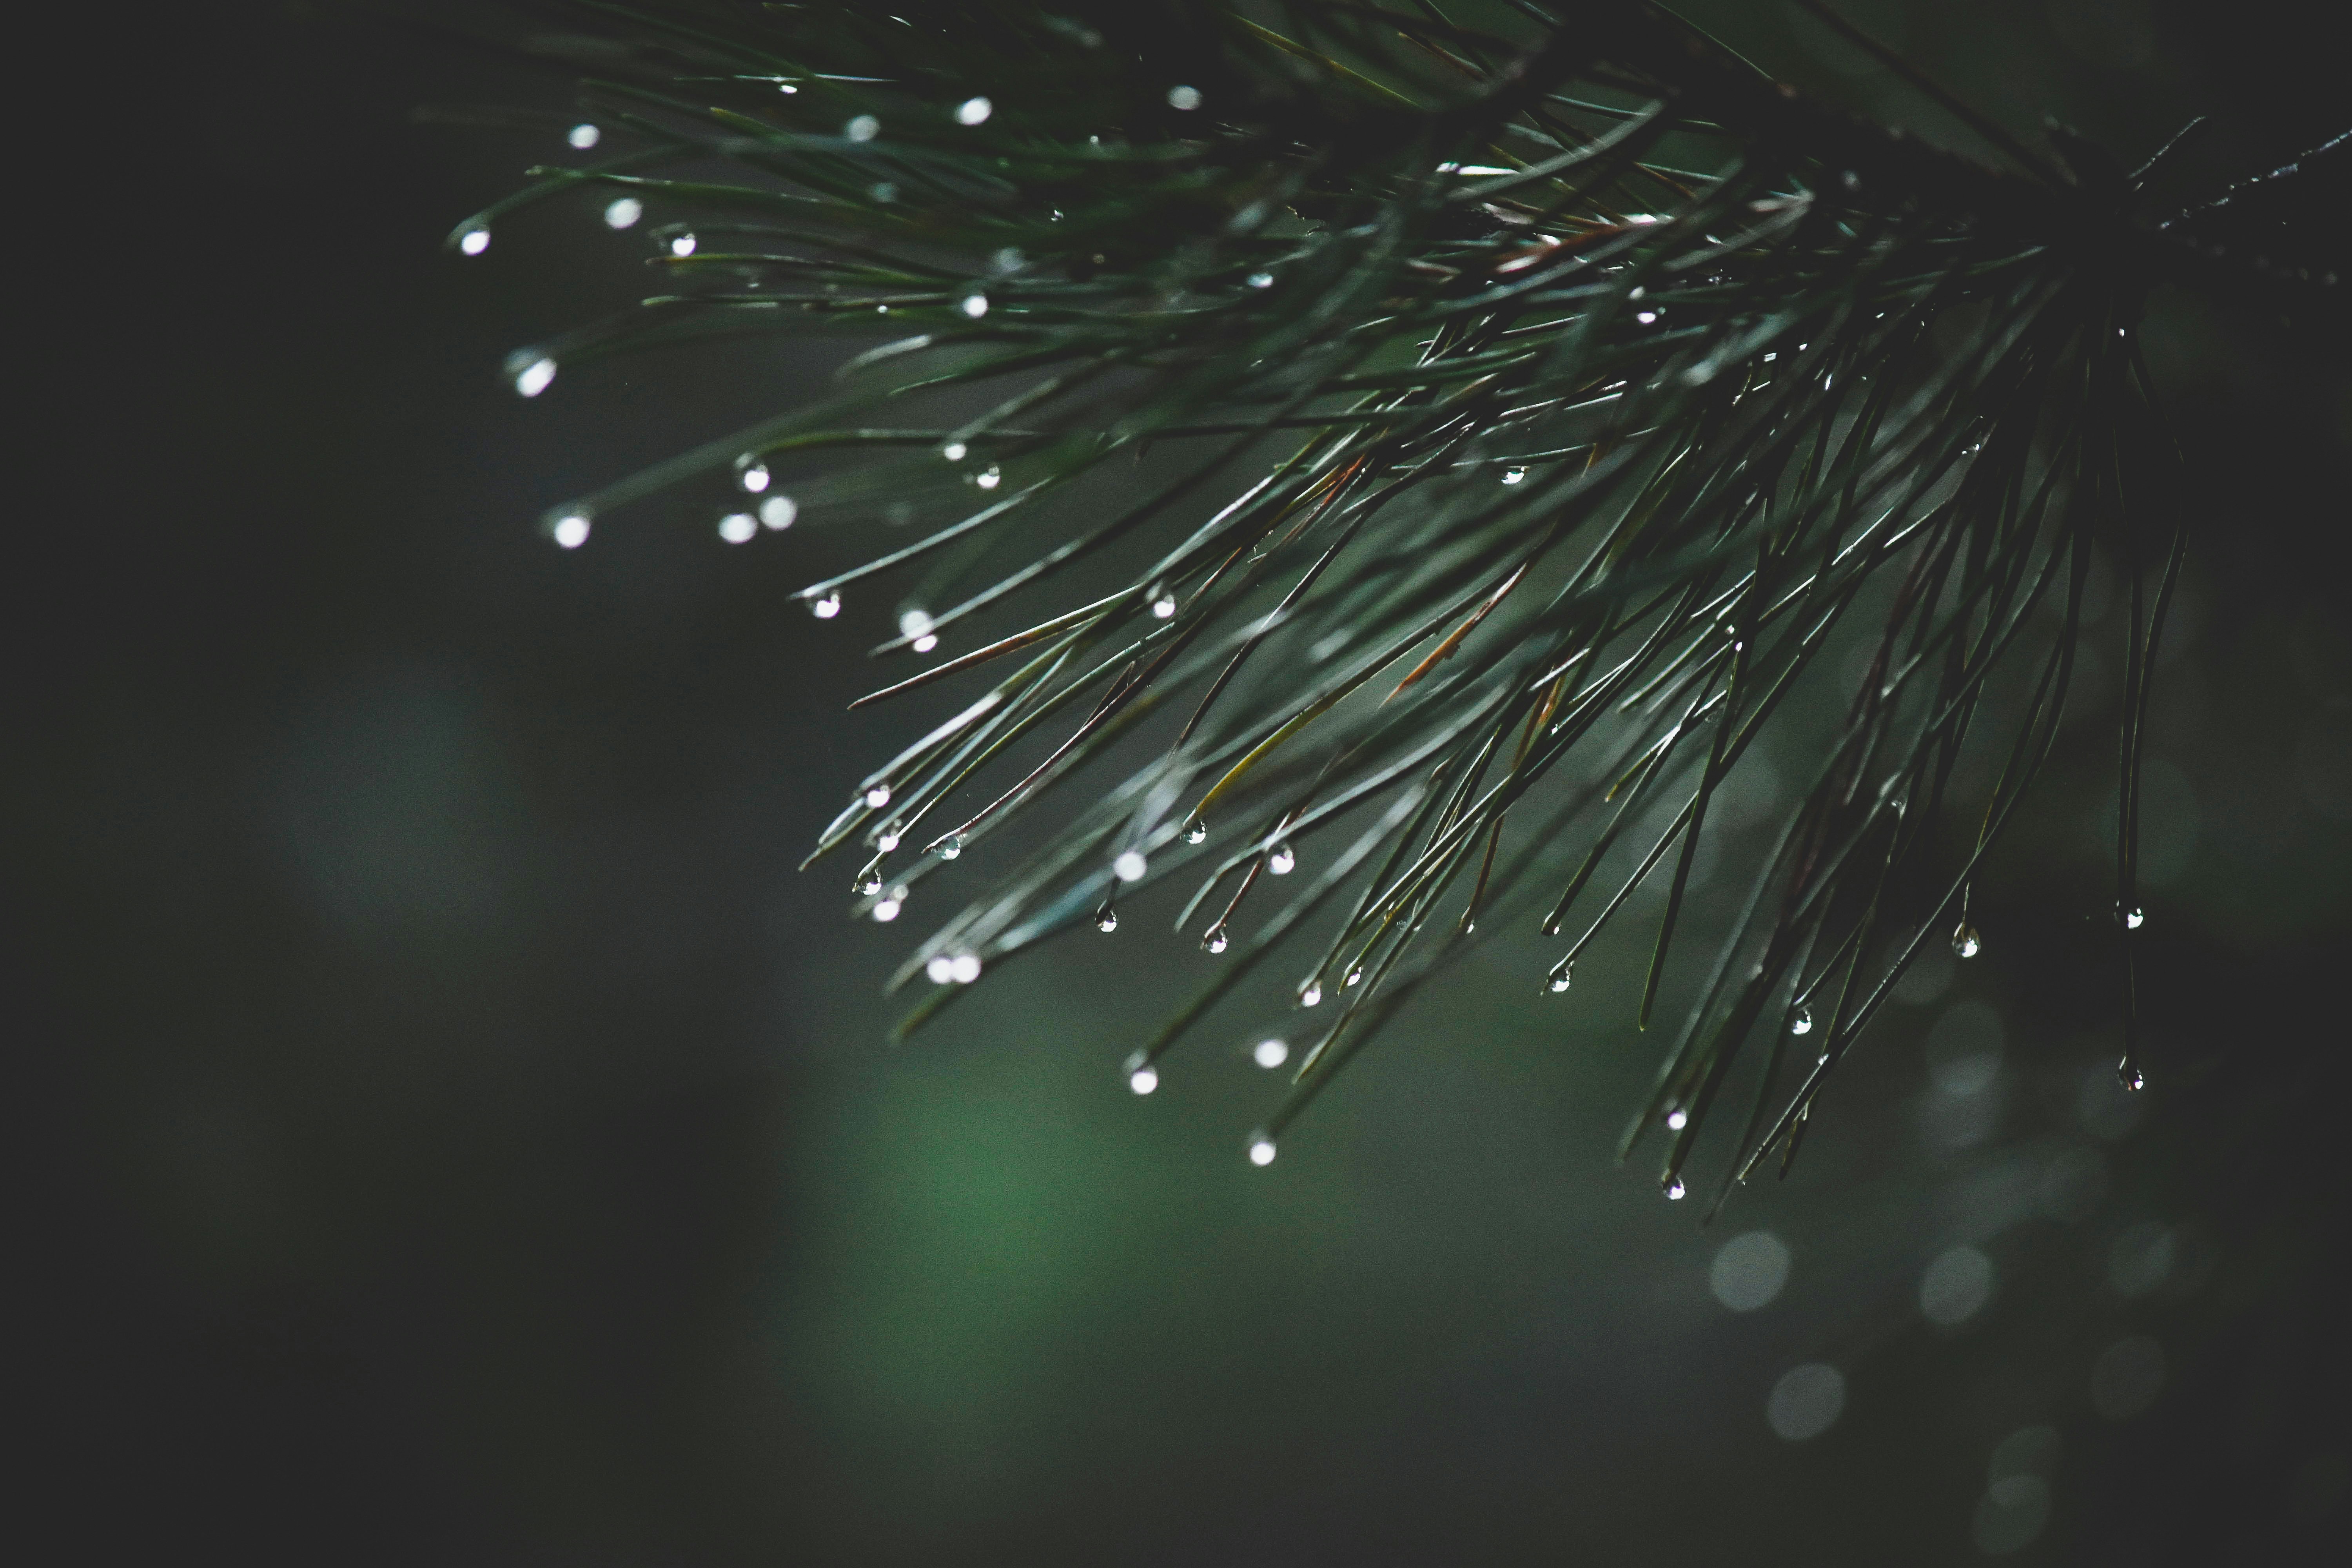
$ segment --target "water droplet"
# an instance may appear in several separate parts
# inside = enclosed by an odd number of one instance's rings
[[[1951,938],[1951,949],[1956,956],[1963,960],[1972,959],[1982,951],[1981,936],[1973,926],[1963,921],[1955,930]]]
[[[872,908],[871,914],[873,921],[881,923],[887,923],[895,920],[900,912],[903,900],[894,896],[879,900]]]
[[[2138,930],[2145,922],[2144,910],[2138,907],[2133,907],[2124,914],[2124,924],[2127,930]]]
[[[1190,821],[1183,831],[1184,840],[1189,844],[1196,845],[1204,841],[1208,833],[1208,827],[1204,819],[1197,816]]]
[[[2136,1092],[2144,1088],[2145,1080],[2143,1073],[2130,1057],[2124,1057],[2117,1064],[2117,1080],[2126,1090]]]
[[[789,496],[777,495],[769,498],[761,504],[759,510],[760,521],[772,531],[781,531],[791,527],[797,516],[797,505]]]
[[[1223,953],[1229,945],[1229,937],[1223,924],[1220,922],[1204,933],[1202,943],[1202,950],[1213,955]]]
[[[1246,279],[1247,286],[1254,289],[1262,289],[1271,288],[1276,280],[1274,275],[1265,271],[1259,271],[1252,274]]]
[[[1360,966],[1349,968],[1344,978],[1343,985],[1347,987],[1355,987],[1360,984],[1364,976],[1364,972]]]
[[[1276,876],[1288,875],[1296,867],[1296,855],[1291,846],[1286,843],[1276,847],[1269,856],[1267,861],[1267,868],[1270,873]]]
[[[587,541],[592,530],[591,519],[583,513],[575,511],[566,514],[556,521],[551,531],[553,540],[562,549],[572,550],[581,547]]]
[[[1002,477],[1000,468],[995,465],[991,465],[970,478],[971,482],[984,490],[993,489],[1000,484]]]
[[[1199,89],[1188,85],[1179,85],[1171,88],[1166,96],[1169,105],[1181,111],[1188,111],[1198,109],[1202,101],[1202,96]]]
[[[1550,976],[1549,982],[1549,990],[1555,994],[1563,993],[1570,989],[1572,983],[1571,974],[1567,971],[1562,971]]]
[[[1323,995],[1322,989],[1318,979],[1310,978],[1301,984],[1297,993],[1299,1004],[1306,1007],[1313,1007],[1319,1005]]]
[[[1129,1073],[1129,1086],[1133,1093],[1139,1096],[1150,1095],[1159,1087],[1159,1076],[1155,1068],[1148,1064],[1134,1067]]]
[[[950,834],[931,846],[931,852],[942,860],[953,860],[960,857],[963,847],[960,835]]]
[[[811,602],[811,612],[818,619],[829,619],[838,616],[842,607],[842,599],[838,592],[831,592]]]
[[[604,209],[604,220],[608,226],[615,230],[627,229],[638,222],[645,213],[642,201],[633,197],[624,196],[614,200]]]
[[[912,651],[918,654],[927,653],[937,647],[940,638],[935,635],[928,633],[914,639],[911,645]]]
[[[1813,1019],[1810,1006],[1800,1006],[1790,1017],[1788,1027],[1792,1036],[1802,1036],[1810,1033],[1813,1026]]]
[[[1248,1157],[1253,1164],[1262,1167],[1270,1164],[1276,1157],[1276,1150],[1272,1139],[1261,1133],[1254,1137],[1248,1147]]]
[[[1688,1113],[1685,1110],[1678,1108],[1670,1112],[1665,1119],[1665,1123],[1669,1130],[1679,1131],[1686,1126],[1688,1121]]]
[[[545,391],[557,374],[557,363],[552,358],[540,357],[529,362],[514,374],[513,384],[518,394],[526,398],[534,398]]]
[[[982,969],[982,961],[975,953],[964,952],[954,956],[951,964],[950,978],[958,984],[969,984],[978,980]]]
[[[1654,323],[1659,318],[1660,312],[1654,310],[1645,310],[1636,313],[1635,319],[1638,324],[1646,325]]]
[[[463,254],[469,257],[478,256],[484,253],[489,246],[491,237],[489,230],[485,226],[477,226],[465,231],[458,238],[458,247]]]
[[[694,255],[698,243],[696,236],[690,232],[682,232],[671,237],[668,243],[668,247],[673,257],[683,258]]]
[[[772,477],[769,470],[761,462],[749,461],[740,469],[738,477],[740,487],[748,492],[759,493],[768,489]]]
[[[901,833],[898,825],[893,824],[887,826],[876,840],[876,847],[884,855],[895,852],[901,840]]]
[[[1260,1068],[1270,1070],[1278,1068],[1286,1060],[1290,1050],[1286,1042],[1278,1038],[1269,1038],[1262,1041],[1253,1048],[1253,1058]]]
[[[1116,931],[1118,926],[1118,918],[1115,910],[1108,905],[1104,905],[1097,912],[1095,922],[1097,930],[1107,934]]]
[[[1112,868],[1115,876],[1121,881],[1132,883],[1139,880],[1145,875],[1148,868],[1146,858],[1139,851],[1129,849],[1121,853],[1115,858]]]
[[[979,319],[986,314],[990,307],[990,302],[985,294],[975,292],[964,297],[960,302],[961,312],[970,319]]]
[[[985,96],[976,96],[962,101],[955,110],[955,118],[960,124],[966,126],[977,126],[986,121],[992,112],[992,102]]]
[[[880,131],[880,121],[874,115],[861,114],[851,119],[845,124],[843,133],[845,138],[853,142],[863,142],[873,140]]]
[[[941,448],[941,457],[949,462],[959,462],[966,457],[969,449],[966,444],[959,439],[944,444]]]
[[[1684,1183],[1678,1177],[1671,1180],[1664,1189],[1665,1196],[1671,1201],[1677,1201],[1685,1197],[1686,1190]]]
[[[862,871],[853,889],[856,893],[864,896],[873,896],[881,890],[882,881],[878,872],[878,861]]]
[[[601,139],[601,131],[595,124],[583,122],[573,126],[567,134],[567,142],[572,148],[584,151],[595,147]]]
[[[755,536],[758,530],[757,521],[750,513],[732,513],[722,517],[718,525],[718,531],[722,540],[730,544],[740,544],[748,542]]]
[[[932,955],[926,964],[926,975],[935,984],[948,984],[952,978],[953,960],[945,953]]]
[[[898,626],[901,636],[910,638],[919,637],[932,630],[934,622],[926,611],[919,608],[910,608],[901,613],[898,619]]]
[[[874,784],[864,792],[865,804],[870,808],[878,810],[887,805],[891,798],[891,790],[887,783]]]
[[[1507,485],[1516,485],[1523,482],[1527,476],[1527,468],[1516,466],[1505,470],[1501,482]]]
[[[1162,620],[1172,618],[1177,609],[1177,602],[1173,594],[1162,589],[1151,602],[1151,610],[1154,616]]]

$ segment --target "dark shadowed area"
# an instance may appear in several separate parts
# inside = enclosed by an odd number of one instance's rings
[[[1646,934],[1628,927],[1581,962],[1567,998],[1538,994],[1551,944],[1505,935],[1412,1010],[1256,1170],[1242,1141],[1276,1093],[1249,1053],[1282,1015],[1237,1013],[1138,1100],[1118,1064],[1212,963],[1145,902],[892,1047],[883,981],[923,926],[850,924],[847,865],[793,869],[853,782],[936,709],[842,710],[878,681],[860,652],[890,633],[881,594],[819,623],[786,595],[890,542],[808,527],[730,548],[696,501],[645,509],[567,552],[535,531],[551,500],[796,398],[843,350],[781,339],[586,368],[524,403],[499,373],[506,351],[635,296],[648,243],[559,201],[468,259],[440,247],[449,226],[565,150],[567,81],[516,58],[317,7],[245,5],[144,16],[69,62],[91,80],[57,137],[26,256],[70,279],[68,304],[21,289],[18,312],[56,361],[18,372],[37,504],[19,508],[7,836],[10,1146],[26,1155],[16,1349],[42,1562],[130,1562],[160,1546],[254,1563],[2067,1563],[2242,1564],[2332,1560],[2352,1518],[2342,980],[2352,928],[2352,383],[2341,352],[2206,301],[2158,297],[2147,343],[2188,440],[2195,553],[2158,678],[2147,807],[2148,1090],[2116,1088],[2113,999],[2092,933],[2106,879],[2112,731],[2084,721],[1977,899],[1984,954],[1923,964],[1829,1099],[1791,1178],[1741,1189],[1710,1227],[1612,1155],[1659,1048],[1631,1027]],[[2346,48],[2286,5],[1843,3],[1840,7],[2021,132],[2056,111],[2135,163],[2197,111],[2216,124],[2177,176],[2183,195],[2279,163],[2352,120]],[[1935,136],[1958,133],[1793,6],[1692,6],[1770,70]],[[1792,753],[1749,770],[1701,860],[1743,865]],[[533,132],[415,124],[420,104],[543,110]],[[2304,215],[2348,255],[2341,172]],[[971,862],[924,890],[934,907],[985,886]]]

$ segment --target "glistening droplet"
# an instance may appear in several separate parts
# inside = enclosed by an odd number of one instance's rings
[[[554,542],[562,549],[574,550],[585,543],[592,531],[591,520],[583,513],[572,512],[559,518],[554,524],[551,531]]]
[[[1097,912],[1095,922],[1097,930],[1107,934],[1116,931],[1118,926],[1118,916],[1112,907],[1105,905]]]
[[[1521,483],[1527,476],[1526,468],[1515,466],[1506,470],[1502,476],[1502,483],[1508,485],[1516,485]]]
[[[732,513],[722,517],[718,525],[718,531],[722,540],[730,544],[741,544],[752,539],[758,531],[756,520],[749,513]]]
[[[1223,953],[1229,945],[1229,938],[1224,925],[1221,922],[1209,930],[1202,938],[1202,946],[1204,951],[1213,955]]]
[[[842,599],[838,592],[831,592],[811,602],[811,612],[818,619],[829,619],[838,616],[842,607]]]
[[[763,464],[754,461],[748,464],[741,468],[738,475],[740,486],[748,492],[758,493],[767,489],[771,482],[771,473]]]
[[[1670,1112],[1665,1119],[1665,1123],[1669,1130],[1679,1131],[1688,1124],[1688,1113],[1685,1110],[1678,1108]]]
[[[993,108],[992,101],[984,96],[975,96],[965,100],[958,106],[954,115],[959,124],[969,127],[981,125],[990,118]]]
[[[2137,930],[2145,923],[2144,910],[2137,906],[2128,910],[2124,916],[2124,924],[2127,930]]]
[[[467,230],[458,238],[458,247],[462,254],[470,257],[482,255],[489,246],[491,237],[489,230],[485,226],[477,226]]]
[[[951,981],[953,973],[953,961],[948,954],[934,954],[926,963],[926,975],[935,984],[947,984]]]
[[[932,847],[932,852],[942,860],[952,860],[960,857],[963,847],[960,835],[951,834],[938,841]]]
[[[2126,1057],[2118,1061],[2117,1071],[2118,1081],[2125,1089],[2136,1092],[2144,1088],[2145,1079],[2141,1070],[2131,1058]]]
[[[1270,1070],[1282,1066],[1288,1057],[1288,1047],[1286,1042],[1278,1038],[1268,1038],[1258,1043],[1253,1049],[1253,1058],[1260,1068]]]
[[[1802,1036],[1810,1033],[1813,1026],[1813,1019],[1810,1006],[1800,1006],[1790,1016],[1789,1022],[1789,1032],[1793,1036]]]
[[[1685,1196],[1686,1189],[1684,1183],[1678,1178],[1674,1178],[1664,1190],[1664,1195],[1671,1201],[1679,1200]]]
[[[1296,868],[1296,853],[1289,845],[1286,843],[1276,847],[1268,857],[1267,868],[1270,873],[1276,876],[1287,875]]]
[[[1318,980],[1311,978],[1302,983],[1297,994],[1301,1006],[1313,1007],[1319,1005],[1323,995],[1322,989]]]
[[[672,237],[668,243],[669,251],[674,257],[684,258],[693,255],[698,246],[697,237],[690,232],[684,232]]]
[[[595,147],[601,139],[600,128],[592,123],[583,122],[572,127],[567,134],[568,144],[577,150],[587,150]]]
[[[1166,97],[1171,107],[1182,111],[1189,111],[1198,109],[1202,101],[1202,95],[1197,89],[1188,85],[1180,85],[1170,88]]]
[[[1982,951],[1981,936],[1972,925],[1963,921],[1954,931],[1950,943],[1952,952],[1962,960],[1972,959]]]
[[[642,202],[635,198],[625,196],[612,201],[604,210],[604,220],[608,226],[615,230],[623,230],[632,226],[643,217],[644,208]]]
[[[871,115],[861,114],[853,118],[845,124],[843,133],[847,140],[859,142],[871,141],[877,135],[881,127],[879,120]]]
[[[1162,589],[1153,600],[1150,606],[1155,618],[1165,619],[1172,618],[1177,609],[1177,601],[1172,594]]]
[[[1140,879],[1147,873],[1148,864],[1144,856],[1137,850],[1129,849],[1118,855],[1113,862],[1113,873],[1122,882],[1133,882]]]
[[[1565,970],[1552,975],[1549,981],[1549,990],[1555,994],[1563,993],[1570,989],[1572,982],[1570,973]]]
[[[545,391],[558,374],[554,359],[542,356],[530,361],[514,373],[513,384],[518,394],[526,398],[534,398]]]
[[[987,314],[991,303],[984,293],[975,292],[966,296],[961,300],[959,308],[967,318],[976,320]]]
[[[1133,1068],[1129,1074],[1129,1085],[1132,1092],[1139,1096],[1148,1095],[1153,1092],[1159,1085],[1159,1075],[1154,1068],[1148,1064]]]
[[[1204,841],[1207,836],[1208,828],[1204,819],[1195,816],[1185,827],[1183,837],[1187,843],[1196,845]]]
[[[777,495],[768,498],[760,505],[759,514],[761,524],[772,531],[781,531],[790,527],[797,517],[797,505],[789,496]]]
[[[1276,1157],[1276,1150],[1272,1139],[1260,1133],[1253,1139],[1248,1149],[1248,1157],[1253,1164],[1263,1167],[1271,1163]]]
[[[1246,279],[1247,285],[1254,289],[1262,289],[1271,288],[1276,280],[1274,275],[1265,271],[1259,271],[1252,274]]]
[[[891,797],[891,790],[887,783],[874,784],[866,789],[864,795],[865,803],[869,808],[878,810],[887,805]]]

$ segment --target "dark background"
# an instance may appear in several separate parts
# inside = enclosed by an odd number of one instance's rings
[[[16,510],[7,1143],[26,1157],[16,1295],[30,1561],[115,1561],[160,1545],[266,1562],[900,1563],[1972,1561],[1989,1450],[2027,1424],[2061,1433],[2050,1521],[2021,1561],[2219,1563],[2332,1559],[2348,1507],[2343,956],[2352,926],[2352,633],[2342,595],[2352,409],[2340,345],[2260,321],[2239,301],[2157,300],[2148,347],[2190,442],[2197,553],[2157,695],[2148,1093],[2130,1103],[2105,1086],[2114,1031],[2090,957],[2105,742],[2086,727],[1980,906],[1987,956],[1929,972],[1858,1058],[1790,1184],[1744,1192],[1710,1232],[1608,1156],[1653,1059],[1624,1023],[1634,950],[1580,967],[1575,1010],[1532,995],[1537,950],[1498,945],[1362,1062],[1259,1173],[1237,1151],[1269,1091],[1238,1056],[1205,1047],[1139,1103],[1112,1069],[1203,963],[1139,913],[894,1051],[878,986],[910,933],[845,925],[845,871],[792,869],[848,784],[913,716],[842,715],[884,604],[815,624],[783,596],[865,544],[808,530],[730,553],[688,506],[555,552],[530,521],[552,500],[796,395],[813,361],[753,348],[593,371],[523,405],[496,374],[507,349],[632,297],[641,254],[579,207],[513,226],[476,262],[437,242],[561,137],[415,126],[421,102],[567,106],[563,79],[441,37],[296,5],[144,15],[51,56],[62,92],[18,213],[19,468],[37,479]],[[2138,6],[2117,4],[1845,6],[2018,129],[2055,109],[2135,163],[2192,111],[2218,125],[2179,175],[2183,195],[2273,163],[2352,120],[2345,49],[2289,5]],[[1775,71],[1936,134],[1951,129],[1786,9],[1718,6],[1722,31]],[[1938,1020],[1969,999],[2000,1009],[2001,1073],[1971,1107],[1947,1104],[1922,1062]],[[1762,1311],[1726,1312],[1706,1282],[1725,1238],[1767,1227],[1794,1253],[1788,1290]],[[1843,1369],[1848,1404],[1825,1436],[1786,1443],[1764,1419],[1775,1378],[1808,1360]],[[1919,1270],[1961,1240],[1992,1257],[1999,1293],[1958,1330],[1920,1318]],[[2108,1420],[2091,1390],[2102,1348],[2141,1333],[2165,1347],[2164,1388],[2144,1413]],[[2116,1263],[2130,1227],[2158,1225],[2175,1262],[2152,1287]],[[2105,1173],[2088,1214],[2037,1198],[2064,1160]],[[2340,239],[2341,182],[2296,215]]]

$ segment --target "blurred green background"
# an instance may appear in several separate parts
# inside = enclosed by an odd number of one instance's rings
[[[157,1540],[276,1563],[1595,1563],[2318,1561],[2348,1520],[2342,959],[2352,922],[2352,629],[2343,595],[2352,402],[2341,353],[2209,302],[2158,299],[2148,350],[2192,439],[2197,552],[2157,691],[2149,802],[2151,1090],[2126,1100],[2095,942],[2111,741],[2084,723],[1977,906],[1986,956],[1926,965],[1843,1076],[1791,1180],[1742,1191],[1711,1229],[1611,1155],[1658,1048],[1629,1027],[1641,932],[1581,963],[1570,999],[1536,995],[1549,946],[1506,937],[1412,1010],[1256,1171],[1240,1140],[1276,1097],[1242,1016],[1176,1058],[1149,1100],[1127,1093],[1116,1064],[1209,963],[1148,907],[979,993],[914,1045],[889,1048],[880,983],[914,931],[846,924],[845,869],[792,870],[846,787],[917,714],[843,714],[887,609],[878,596],[820,625],[783,596],[871,543],[807,530],[733,552],[692,504],[650,510],[562,554],[532,530],[541,506],[803,393],[833,351],[736,347],[585,372],[524,405],[496,374],[505,351],[635,295],[642,247],[562,204],[466,262],[438,240],[562,139],[412,125],[419,103],[569,104],[562,79],[436,37],[297,5],[152,15],[68,58],[92,85],[54,132],[26,249],[69,277],[67,302],[20,301],[30,337],[63,352],[29,388],[41,504],[21,510],[8,877],[16,907],[8,1142],[22,1152],[29,1493],[67,1528],[42,1561],[110,1561]],[[1847,3],[1842,8],[2018,129],[2056,111],[2135,163],[2194,111],[2217,120],[2178,178],[2183,195],[2273,163],[2352,120],[2343,42],[2285,5]],[[1953,129],[1790,6],[1715,5],[1693,10],[1776,73],[1937,136]],[[1727,885],[1750,840],[1735,819],[1713,854]],[[2305,216],[2341,242],[2341,180]]]

